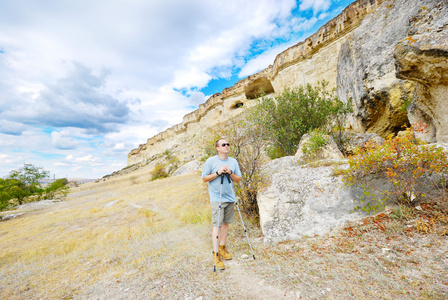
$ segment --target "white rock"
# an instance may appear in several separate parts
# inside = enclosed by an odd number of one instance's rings
[[[276,162],[271,163],[267,171],[271,174],[270,185],[258,194],[257,198],[260,216],[260,222],[266,242],[279,242],[285,240],[296,239],[306,235],[311,236],[317,234],[321,235],[336,227],[342,226],[348,221],[359,219],[366,214],[360,211],[351,213],[364,190],[356,187],[345,188],[341,178],[332,176],[333,167],[324,167],[310,168],[294,165],[287,167],[282,160],[279,164],[283,166],[280,170],[276,168]]]
[[[176,176],[194,172],[197,171],[202,170],[203,164],[203,163],[198,160],[194,160],[185,164],[179,168],[174,172],[172,176]]]

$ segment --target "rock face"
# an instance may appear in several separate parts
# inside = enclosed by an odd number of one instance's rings
[[[296,239],[301,237],[327,233],[333,228],[344,225],[348,221],[358,219],[365,215],[359,211],[351,213],[363,190],[346,189],[343,184],[341,178],[331,176],[332,167],[307,168],[292,164],[286,165],[292,158],[286,159],[274,160],[268,168],[271,174],[271,184],[267,189],[259,193],[257,197],[260,215],[260,222],[264,236],[266,242],[274,243],[286,240]]]
[[[411,98],[416,84],[409,81],[396,78],[395,73],[395,63],[393,55],[397,43],[408,35],[409,27],[409,18],[417,12],[420,7],[435,2],[430,0],[426,1],[416,0],[397,0],[395,1],[386,1],[373,12],[364,18],[360,25],[343,44],[338,58],[337,92],[340,99],[345,102],[351,99],[354,105],[354,115],[349,125],[355,132],[374,132],[383,137],[401,130],[401,126],[408,123],[406,110],[402,108],[405,101]]]
[[[396,78],[411,80],[417,83],[411,104],[408,108],[408,115],[411,122],[423,121],[429,125],[427,132],[420,137],[429,142],[448,142],[448,1],[433,1],[434,5],[421,7],[409,20],[408,37],[401,40],[395,48],[394,55],[396,66]]]

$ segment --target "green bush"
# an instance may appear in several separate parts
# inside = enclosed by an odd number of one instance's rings
[[[425,127],[423,124],[414,124],[411,128],[407,128],[403,135],[395,137],[389,136],[383,145],[368,144],[363,148],[358,150],[358,154],[349,158],[349,168],[343,172],[343,178],[346,184],[351,185],[361,182],[365,182],[364,189],[364,196],[362,200],[362,207],[357,208],[368,212],[379,211],[383,209],[386,200],[391,199],[402,205],[408,206],[412,206],[416,198],[421,198],[425,196],[423,190],[429,186],[436,186],[442,189],[446,190],[446,185],[441,185],[440,182],[446,182],[448,175],[448,161],[447,156],[443,149],[435,145],[426,145],[415,136],[415,131],[423,131]],[[385,189],[380,191],[381,197],[376,197],[373,188],[369,183],[372,179],[383,178],[388,180],[392,187],[389,191]]]
[[[343,124],[349,111],[351,111],[351,103],[345,104],[336,97],[334,91],[327,91],[328,82],[322,81],[315,88],[309,84],[305,87],[301,86],[294,89],[285,89],[282,94],[275,98],[263,97],[259,102],[255,110],[255,116],[254,120],[263,127],[264,138],[268,141],[270,145],[268,153],[272,159],[285,155],[294,155],[301,139],[303,135],[315,129],[319,128],[324,132],[333,133],[333,128],[343,129]]]
[[[164,170],[166,169],[166,165],[162,163],[158,163],[150,173],[152,176],[151,180],[155,180],[168,177],[170,175]]]
[[[305,154],[309,155],[313,154],[317,152],[327,143],[327,139],[324,133],[320,132],[319,130],[315,129],[309,134],[310,136],[309,140],[303,144],[302,148],[302,152]]]
[[[0,211],[6,209],[9,205],[9,200],[12,198],[9,191],[10,191],[10,186],[9,188],[10,182],[10,181],[11,180],[7,179],[0,178]]]
[[[59,195],[65,197],[69,191],[69,187],[67,186],[68,182],[66,178],[61,178],[63,179],[58,179],[50,184],[45,188],[45,197],[48,199],[53,199],[57,196]]]

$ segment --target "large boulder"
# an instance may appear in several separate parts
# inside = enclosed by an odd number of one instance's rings
[[[408,108],[408,115],[411,123],[422,121],[429,125],[425,133],[418,136],[428,142],[448,142],[448,1],[432,1],[434,5],[421,7],[415,15],[410,18],[409,23],[408,36],[400,41],[396,47],[394,53],[396,68],[396,77],[413,81],[417,84],[411,103]]]
[[[203,167],[203,163],[201,161],[197,160],[193,160],[185,164],[176,170],[172,175],[172,176],[176,176],[194,172],[199,171],[201,171]]]
[[[277,242],[299,238],[303,236],[311,236],[317,234],[323,234],[336,227],[342,226],[348,221],[363,217],[363,213],[359,211],[352,212],[362,194],[362,190],[358,188],[345,188],[340,177],[332,176],[333,167],[324,167],[310,168],[296,165],[290,156],[279,161],[275,160],[266,167],[271,176],[269,186],[257,195],[261,226],[266,242]],[[292,162],[287,166],[288,161]]]
[[[399,79],[395,76],[395,63],[393,55],[397,43],[408,36],[409,26],[409,19],[422,7],[438,2],[434,0],[397,0],[395,1],[384,1],[381,6],[363,19],[360,25],[342,45],[339,55],[337,69],[337,92],[339,99],[345,102],[351,100],[354,105],[354,113],[349,125],[355,132],[373,132],[385,137],[391,133],[395,133],[401,130],[402,125],[408,124],[407,112],[403,108],[406,101],[411,98],[416,84],[411,81]]]

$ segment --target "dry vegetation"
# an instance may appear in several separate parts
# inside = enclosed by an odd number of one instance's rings
[[[255,261],[244,256],[250,254],[239,219],[231,229],[228,246],[235,258],[226,264],[227,270],[213,274],[211,255],[210,218],[206,187],[198,173],[151,181],[148,168],[103,182],[86,184],[72,190],[65,201],[28,210],[20,217],[0,223],[0,299],[194,299],[200,297],[204,299],[402,299],[446,299],[448,292],[448,247],[447,236],[448,216],[446,205],[421,204],[421,210],[401,208],[349,224],[344,228],[323,236],[309,237],[276,245],[263,244],[260,229],[248,220],[247,224],[256,257]]]

